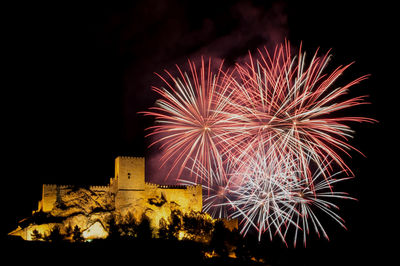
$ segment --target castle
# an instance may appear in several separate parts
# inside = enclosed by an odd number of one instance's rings
[[[170,186],[154,184],[145,182],[145,160],[141,157],[130,157],[120,156],[115,159],[115,175],[107,186],[91,186],[84,188],[71,185],[55,185],[43,184],[42,198],[39,202],[37,210],[33,212],[33,216],[39,215],[53,218],[43,223],[34,219],[28,219],[23,227],[23,220],[18,228],[10,233],[10,235],[19,236],[26,240],[32,240],[32,235],[34,231],[44,234],[59,225],[61,229],[78,225],[82,230],[82,234],[85,239],[106,238],[108,233],[106,220],[112,215],[124,216],[130,213],[138,220],[144,215],[149,218],[152,227],[157,228],[161,219],[166,219],[175,208],[186,214],[192,211],[202,212],[202,185],[186,186]]]

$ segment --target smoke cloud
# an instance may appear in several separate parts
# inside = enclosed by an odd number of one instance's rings
[[[138,112],[146,110],[154,104],[158,96],[151,90],[151,86],[159,87],[163,85],[154,72],[162,74],[165,69],[176,75],[176,65],[186,69],[188,59],[192,60],[198,64],[202,56],[206,59],[211,57],[214,63],[218,65],[221,60],[225,60],[225,67],[231,67],[236,62],[241,62],[247,58],[248,52],[264,46],[272,47],[284,40],[288,32],[285,4],[280,2],[269,3],[248,1],[218,1],[218,3],[205,1],[195,3],[191,1],[183,3],[177,0],[163,1],[150,0],[141,2],[132,6],[116,8],[114,15],[107,17],[104,23],[107,30],[98,38],[103,38],[105,45],[115,47],[115,52],[123,65],[123,104],[125,140],[133,145],[128,148],[143,150],[146,156],[147,164],[147,169],[152,169],[151,182],[164,181],[168,165],[160,169],[160,159],[162,151],[155,148],[147,149],[150,139],[140,143],[145,137],[144,129],[154,122],[138,114]]]

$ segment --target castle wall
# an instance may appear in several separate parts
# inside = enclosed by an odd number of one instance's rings
[[[46,212],[50,212],[53,207],[55,202],[56,202],[56,185],[53,185],[43,184],[42,189],[42,195],[41,204],[38,205],[41,207],[41,211]]]
[[[154,198],[163,196],[167,201],[176,203],[185,210],[202,211],[202,193],[201,186],[162,186],[154,184],[145,183],[144,158],[132,157],[117,157],[115,161],[115,178],[110,179],[110,185],[106,186],[91,186],[88,188],[102,198],[110,197],[113,193],[115,196],[114,203],[117,210],[132,208],[144,204],[150,198]],[[42,191],[42,199],[38,205],[38,209],[44,212],[49,212],[54,208],[56,201],[62,201],[63,196],[71,190],[72,186],[62,186],[58,185],[44,184]]]
[[[118,190],[144,190],[145,182],[145,162],[143,157],[129,157],[121,156],[116,158],[115,163],[115,176],[117,183]]]
[[[192,210],[195,211],[202,211],[202,189],[201,185],[195,186],[165,186],[147,183],[145,185],[145,196],[147,199],[152,198],[157,198],[164,199],[169,202],[173,202],[177,204],[182,208],[188,211]]]
[[[115,198],[115,209],[123,215],[127,214],[128,212],[132,213],[135,217],[136,219],[140,219],[140,218],[143,213],[143,207],[146,201],[144,190],[142,191],[127,191],[119,190]]]
[[[44,212],[50,212],[53,208],[54,207],[56,202],[61,200],[64,195],[69,191],[71,190],[71,186],[67,185],[44,184],[42,190],[42,199],[39,205],[40,210]]]
[[[115,177],[110,179],[110,184],[106,186],[89,186],[90,193],[85,189],[77,191],[76,187],[67,185],[62,186],[58,185],[43,184],[42,199],[38,205],[38,210],[45,212],[52,212],[53,215],[65,215],[66,212],[73,212],[80,208],[88,214],[95,205],[106,206],[107,210],[114,211],[120,215],[126,215],[129,211],[138,221],[144,213],[150,218],[152,227],[158,229],[160,219],[167,220],[173,210],[178,207],[183,213],[193,211],[202,212],[202,189],[201,185],[193,186],[166,186],[148,183],[145,182],[145,163],[144,158],[130,157],[117,157],[115,161]],[[78,224],[83,229],[87,228],[87,217],[75,215],[73,220],[68,220],[70,224]],[[68,207],[68,210],[60,209],[55,208],[57,202],[66,204],[73,207]],[[23,233],[24,237],[28,238],[33,228],[27,228]],[[50,228],[38,227],[41,233]]]
[[[91,186],[88,188],[94,192],[101,192],[99,193],[109,192],[110,190],[110,186]]]
[[[89,187],[90,191],[91,191],[95,193],[95,194],[96,195],[91,197],[97,202],[103,206],[105,206],[107,208],[115,208],[115,198],[113,193],[112,195],[112,188],[109,186],[91,186]]]
[[[146,196],[145,193],[145,162],[143,157],[129,157],[121,156],[116,158],[115,163],[115,179],[112,181],[115,189],[115,209],[123,214],[129,211],[134,214],[136,218],[140,218],[143,212],[142,207],[145,201]]]
[[[34,231],[35,230],[43,236],[48,235],[53,227],[57,225],[59,225],[55,223],[46,223],[48,224],[33,225],[29,225],[28,227],[21,229],[23,228],[19,228],[10,234],[17,236],[20,236],[22,239],[30,241],[33,240],[32,237],[32,235]]]
[[[191,211],[191,210],[200,212],[202,209],[202,191],[201,186],[176,187],[178,188],[161,186],[160,190],[162,194],[163,194],[167,201],[176,203],[185,211]]]

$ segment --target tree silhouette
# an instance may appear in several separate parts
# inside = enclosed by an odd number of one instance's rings
[[[229,230],[227,229],[226,228],[222,220],[217,220],[214,224],[214,226],[210,243],[210,248],[217,254],[221,257],[227,257],[229,253],[229,251],[226,243],[228,234],[229,234]]]
[[[195,236],[200,235],[202,230],[201,229],[201,218],[198,216],[191,214],[193,215],[189,215],[185,214],[183,217],[183,225],[184,229],[187,233],[187,234],[191,236],[190,240],[194,240]]]
[[[182,224],[183,226],[182,219],[182,212],[179,210],[173,210],[169,218],[169,222],[167,236],[168,234],[168,239],[178,239],[179,235],[179,233],[182,229]]]
[[[161,218],[159,222],[158,237],[161,239],[169,239],[168,230],[169,230],[168,226],[169,228],[168,222],[163,218]]]
[[[121,237],[128,238],[133,238],[137,236],[137,232],[138,228],[137,227],[138,225],[136,220],[134,216],[131,212],[128,212],[128,214],[124,216],[124,218],[120,224],[118,224],[120,235]]]
[[[75,226],[72,232],[72,240],[75,242],[83,242],[84,239],[82,235],[81,230],[78,225],[75,225]]]
[[[34,242],[35,241],[43,240],[44,237],[43,236],[38,230],[34,229],[32,233],[31,234],[31,238]]]
[[[153,230],[151,229],[150,222],[149,218],[147,216],[143,215],[141,221],[137,224],[136,228],[137,232],[137,238],[141,239],[145,239],[147,240],[152,238],[153,234]]]
[[[209,239],[210,239],[213,226],[211,220],[207,218],[208,217],[204,214],[199,212],[189,212],[191,213],[186,213],[183,217],[183,230],[187,233],[188,237],[190,240],[205,241]]]
[[[70,240],[71,242],[73,235],[73,229],[71,225],[70,224],[64,228],[65,234],[64,236],[64,240]]]
[[[46,240],[54,243],[58,243],[63,241],[64,237],[61,233],[60,227],[56,225],[51,230],[49,235],[45,238]]]
[[[183,221],[182,212],[178,210],[173,210],[167,220],[163,218],[161,218],[159,222],[158,237],[162,239],[177,240],[179,236],[179,232],[183,230]]]
[[[110,240],[114,240],[119,239],[121,235],[119,226],[118,225],[116,221],[116,219],[115,215],[111,215],[109,219],[108,220],[108,239]]]

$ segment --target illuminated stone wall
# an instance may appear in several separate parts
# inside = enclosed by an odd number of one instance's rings
[[[175,202],[181,207],[183,211],[190,211],[192,210],[201,212],[202,208],[202,188],[199,184],[199,186],[189,186],[185,188],[170,188],[168,187],[160,188],[161,192],[165,195],[166,200],[169,202]]]
[[[142,207],[144,204],[146,198],[145,191],[145,163],[144,158],[138,157],[129,157],[121,156],[116,158],[115,163],[115,178],[113,182],[116,186],[115,191],[115,209],[124,215],[128,212],[131,212],[138,219],[143,213]]]
[[[43,235],[48,234],[51,230],[56,224],[50,223],[46,224],[36,225],[30,225],[24,228],[19,227],[15,230],[9,233],[10,235],[19,236],[25,240],[31,241],[32,240],[33,240],[32,236],[35,229],[38,233],[39,233]]]
[[[145,161],[143,157],[129,157],[121,156],[116,158],[115,163],[115,177],[117,184],[118,190],[144,190],[145,184]]]
[[[198,212],[202,212],[202,189],[201,185],[193,186],[165,186],[149,183],[145,183],[145,190],[146,199],[145,206],[146,206],[145,213],[148,218],[149,216],[152,227],[158,229],[160,220],[163,219],[167,220],[170,215],[172,210],[178,209],[184,213],[188,213],[192,211]]]
[[[50,212],[53,208],[54,207],[56,202],[62,200],[66,193],[71,190],[71,186],[67,185],[66,185],[65,185],[43,184],[42,191],[42,199],[39,203],[39,209],[40,207],[43,212]]]
[[[148,183],[145,182],[145,163],[144,158],[132,157],[118,157],[115,162],[115,178],[112,182],[116,184],[115,209],[123,214],[130,212],[134,214],[137,218],[142,215],[147,207],[145,206],[149,201],[152,202],[163,199],[178,205],[184,211],[191,211],[189,210],[201,211],[202,207],[202,193],[201,186],[191,186],[187,187],[183,186],[164,186]]]
[[[114,213],[121,216],[131,213],[138,221],[144,213],[150,219],[151,225],[154,229],[158,229],[160,218],[168,219],[172,210],[178,209],[184,213],[192,211],[201,212],[202,208],[202,189],[201,185],[193,186],[166,186],[148,183],[145,182],[145,162],[144,158],[136,157],[125,157],[121,156],[116,158],[115,163],[115,177],[110,179],[110,184],[106,186],[91,186],[86,189],[68,185],[55,185],[43,184],[42,198],[38,205],[38,212],[48,213],[55,217],[61,217],[65,220],[60,224],[61,228],[68,226],[73,226],[77,225],[82,229],[86,236],[93,238],[96,232],[101,231],[99,224],[105,224],[106,217]],[[33,225],[14,231],[15,235],[19,235],[26,240],[30,240],[30,235],[35,228],[41,233],[44,234],[51,229],[52,225],[48,224],[39,226]],[[100,238],[106,235],[103,231]]]

